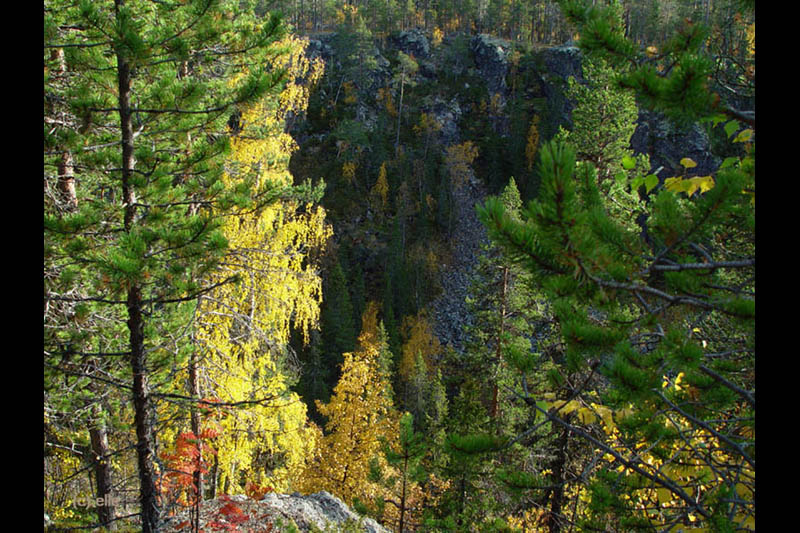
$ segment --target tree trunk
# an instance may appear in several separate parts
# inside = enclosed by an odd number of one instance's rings
[[[552,468],[555,487],[550,494],[550,508],[547,520],[547,524],[550,533],[560,533],[561,529],[561,518],[564,496],[564,490],[565,466],[568,455],[569,431],[567,427],[563,427],[557,443],[557,455]]]
[[[94,474],[97,492],[97,498],[104,498],[104,504],[97,507],[98,520],[101,526],[109,529],[113,529],[114,511],[114,506],[109,503],[112,501],[112,486],[113,488],[111,465],[109,458],[110,453],[106,428],[102,422],[97,422],[89,429],[91,446],[93,456],[95,463],[94,470]]]
[[[67,205],[67,209],[72,210],[77,209],[78,205],[74,175],[74,171],[72,153],[68,151],[64,151],[58,167],[58,189],[61,196],[61,200]]]
[[[147,377],[146,354],[144,343],[144,329],[143,300],[140,285],[132,283],[127,292],[127,303],[130,356],[129,360],[133,377],[133,389],[134,421],[137,440],[136,446],[140,487],[141,525],[143,533],[153,533],[159,530],[160,512],[156,484],[156,474],[153,462],[155,437],[151,417],[152,406]],[[132,181],[135,162],[134,153],[134,142],[131,103],[131,68],[122,50],[118,49],[116,53],[117,63],[118,97],[122,146],[122,185],[124,208],[124,230],[129,233],[132,228],[136,211],[135,204],[136,199]],[[115,0],[116,15],[125,0]]]
[[[133,374],[133,392],[134,418],[137,440],[136,446],[140,487],[141,517],[141,524],[143,533],[153,533],[158,531],[160,512],[156,486],[156,474],[153,463],[155,436],[150,415],[153,407],[151,401],[147,379],[146,360],[143,331],[144,327],[141,292],[138,286],[133,286],[128,293],[128,326],[130,333],[130,343],[131,353],[130,362]]]
[[[405,71],[405,65],[403,65],[401,80],[401,86],[399,103],[398,114],[398,119],[396,136],[395,149],[395,157],[397,157],[399,148],[400,138],[401,120],[402,116],[403,104],[404,93]]]
[[[408,454],[404,458],[403,475],[402,490],[400,510],[399,525],[399,533],[403,533],[405,525],[404,521],[406,509],[406,490],[408,470]]]
[[[199,437],[201,430],[201,423],[200,412],[196,405],[193,405],[191,411],[191,429],[198,441],[198,456],[195,469],[192,475],[195,492],[195,496],[191,513],[192,531],[199,532],[199,526],[200,508],[203,497],[203,478],[200,466],[203,460]],[[198,400],[200,399],[200,390],[199,386],[197,354],[194,350],[191,355],[189,367],[189,377],[190,395]]]

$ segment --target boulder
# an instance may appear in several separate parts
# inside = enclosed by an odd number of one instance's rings
[[[304,533],[316,532],[333,533],[358,531],[365,533],[391,533],[371,518],[363,517],[350,510],[342,501],[324,490],[305,496],[298,493],[288,494],[267,493],[261,500],[254,500],[242,495],[225,496],[203,502],[200,509],[200,530],[220,529],[229,527],[236,531],[298,531]],[[168,518],[161,530],[165,533],[178,533],[188,530],[189,520],[189,509],[184,508]]]
[[[408,55],[413,55],[416,59],[421,60],[430,58],[430,44],[426,36],[419,29],[405,30],[389,37],[389,44],[394,48]]]
[[[334,527],[341,526],[348,522],[360,524],[359,529],[365,533],[390,533],[387,529],[380,525],[374,519],[362,517],[352,511],[340,500],[326,491],[321,491],[304,497],[298,493],[288,494],[267,493],[259,503],[266,512],[271,512],[276,516],[282,516],[285,522],[293,521],[301,532],[313,531],[315,527],[325,531],[325,527]]]

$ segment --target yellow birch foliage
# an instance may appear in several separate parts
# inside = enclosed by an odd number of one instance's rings
[[[379,88],[377,92],[376,97],[377,102],[383,105],[387,112],[391,117],[396,118],[398,113],[397,109],[394,103],[391,91],[387,88]]]
[[[432,358],[441,353],[441,346],[430,325],[423,311],[415,316],[406,317],[403,322],[404,336],[406,340],[402,348],[402,353],[398,371],[401,376],[407,380],[411,378],[415,372],[417,354],[421,354],[426,368],[431,369]]]
[[[535,163],[539,145],[539,138],[540,136],[538,126],[540,119],[538,115],[534,115],[528,131],[525,152],[527,165],[527,169],[531,172]]]
[[[444,34],[440,28],[434,27],[432,34],[432,39],[431,43],[433,47],[437,47],[441,44],[443,40]]]
[[[386,163],[385,162],[380,166],[379,175],[370,193],[373,197],[379,200],[379,204],[382,211],[386,210],[387,206],[389,187],[387,179]]]
[[[318,403],[318,409],[328,420],[314,457],[308,463],[300,488],[303,493],[311,493],[325,489],[351,506],[355,498],[364,503],[370,503],[387,489],[369,480],[371,461],[377,460],[384,469],[387,465],[382,453],[382,438],[387,438],[390,442],[398,437],[398,417],[393,407],[391,397],[391,384],[388,376],[381,368],[376,322],[369,314],[373,306],[369,306],[364,317],[365,326],[359,338],[359,346],[356,352],[344,354],[341,377],[328,404]]]
[[[230,493],[242,493],[245,482],[269,486],[279,491],[288,490],[301,471],[307,455],[311,453],[315,442],[306,422],[306,407],[297,394],[289,390],[288,371],[292,365],[286,354],[291,325],[297,327],[308,340],[309,331],[318,322],[321,297],[321,278],[309,255],[310,251],[321,248],[331,234],[322,208],[293,201],[279,200],[261,209],[233,216],[226,221],[223,231],[229,243],[229,256],[214,276],[219,282],[238,275],[240,282],[223,284],[201,302],[196,338],[202,357],[201,395],[229,403],[241,403],[219,421],[220,434],[215,440],[220,488]],[[309,62],[303,55],[303,43],[294,37],[289,37],[282,43],[287,53],[277,58],[275,68],[287,68],[288,80],[276,105],[268,99],[241,110],[241,130],[231,141],[231,155],[225,180],[233,185],[243,173],[257,173],[257,189],[268,183],[286,187],[293,183],[287,164],[296,144],[284,130],[287,114],[303,112],[308,102],[308,86],[294,82],[300,78],[312,83],[322,74],[320,64]]]
[[[352,184],[355,178],[356,167],[357,168],[355,163],[351,161],[348,161],[342,164],[342,176],[347,183]]]
[[[470,140],[460,144],[449,146],[446,151],[445,163],[450,175],[454,189],[458,189],[468,182],[472,172],[471,165],[478,155],[478,149]]]

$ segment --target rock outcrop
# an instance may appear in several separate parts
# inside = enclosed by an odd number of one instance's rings
[[[552,133],[558,132],[558,127],[563,126],[568,129],[572,128],[572,115],[573,103],[566,96],[565,91],[569,78],[573,78],[580,83],[584,83],[582,64],[582,55],[580,49],[573,45],[569,44],[545,49],[541,53],[543,68],[538,71],[543,96],[546,100],[550,118]]]
[[[373,519],[360,516],[352,511],[340,500],[326,491],[322,491],[307,496],[303,496],[296,493],[291,495],[284,494],[268,493],[259,503],[261,507],[277,516],[279,515],[284,518],[285,522],[293,522],[301,532],[310,531],[315,527],[325,531],[326,527],[334,531],[346,524],[357,525],[357,529],[366,533],[388,533],[388,530],[380,525]]]
[[[243,496],[232,496],[203,502],[200,515],[200,528],[207,531],[215,527],[236,526],[237,531],[281,532],[286,531],[337,533],[341,532],[390,533],[373,519],[360,516],[352,511],[339,499],[327,492],[323,491],[309,495],[267,493],[259,502]],[[188,526],[188,509],[170,518],[168,523],[164,529],[165,533],[178,533]]]
[[[705,131],[697,124],[679,127],[669,121],[662,115],[656,112],[640,109],[636,129],[630,141],[631,147],[636,153],[650,155],[651,171],[656,171],[661,181],[669,177],[683,174],[684,169],[679,160],[687,157],[695,161],[698,165],[692,169],[692,175],[708,175],[717,170],[722,161],[711,152],[710,140]]]
[[[429,58],[431,53],[430,44],[427,38],[421,30],[416,29],[403,31],[388,38],[389,44],[398,50],[408,55],[412,55],[419,60],[424,60]]]
[[[490,96],[499,95],[504,102],[508,92],[507,79],[509,68],[508,56],[510,48],[509,42],[483,34],[471,38],[470,49],[473,55],[473,59],[480,76],[485,82]]]

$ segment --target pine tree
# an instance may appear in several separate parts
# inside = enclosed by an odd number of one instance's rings
[[[517,393],[541,419],[517,437],[518,441],[548,422],[557,438],[549,481],[505,473],[505,480],[549,499],[546,527],[557,532],[565,522],[563,501],[568,493],[576,504],[571,518],[587,529],[646,530],[688,526],[717,530],[752,529],[754,521],[755,432],[754,351],[754,129],[741,130],[741,122],[755,128],[754,114],[719,103],[705,85],[711,61],[702,53],[703,27],[689,22],[662,48],[649,47],[640,56],[639,48],[625,38],[617,2],[605,7],[578,1],[563,1],[561,6],[580,31],[582,49],[595,61],[604,60],[613,67],[614,86],[635,90],[638,100],[680,122],[702,119],[726,123],[726,132],[734,142],[745,142],[744,157],[730,159],[712,176],[692,178],[675,177],[662,184],[643,175],[630,181],[634,191],[643,183],[651,194],[646,222],[640,230],[610,204],[614,199],[592,164],[575,164],[579,151],[558,141],[541,149],[539,167],[543,182],[539,198],[527,207],[518,221],[497,199],[490,199],[479,212],[493,239],[518,264],[524,266],[552,306],[562,346],[551,381],[556,394],[525,386]],[[573,485],[566,479],[569,471],[589,479],[588,483]],[[632,170],[630,159],[621,154],[622,168]],[[587,139],[581,150],[599,145]],[[694,163],[684,159],[687,170]]]
[[[488,518],[499,510],[499,500],[491,482],[496,472],[493,458],[505,443],[504,439],[485,430],[489,427],[489,418],[480,401],[480,393],[475,381],[463,384],[458,394],[450,404],[447,431],[443,444],[443,458],[438,466],[443,478],[448,480],[448,485],[432,512],[431,527],[450,531],[470,531],[474,524],[489,525]]]
[[[228,149],[227,124],[236,106],[274,95],[284,73],[261,68],[276,51],[271,45],[283,30],[277,17],[258,20],[238,10],[238,3],[203,1],[177,6],[131,1],[69,3],[53,0],[45,3],[45,53],[49,72],[45,77],[45,278],[51,280],[45,291],[45,314],[74,305],[80,316],[103,316],[114,335],[93,346],[84,344],[78,328],[59,327],[46,337],[45,365],[59,373],[74,371],[60,362],[67,346],[80,352],[113,353],[127,359],[128,369],[115,368],[109,380],[130,388],[135,431],[142,529],[147,532],[158,530],[162,520],[157,491],[155,402],[165,394],[177,393],[162,389],[170,370],[186,363],[190,349],[183,332],[192,319],[198,298],[216,286],[233,280],[210,282],[208,276],[223,258],[228,243],[221,231],[221,212],[250,207],[273,197],[272,185],[245,174],[235,187],[223,182],[224,156]],[[233,64],[249,73],[232,77]],[[63,69],[64,75],[58,80],[51,74]]]
[[[479,211],[493,238],[527,269],[550,300],[566,347],[562,373],[571,376],[571,396],[551,403],[529,390],[519,395],[564,432],[581,437],[606,454],[590,486],[591,500],[588,521],[592,528],[607,523],[607,513],[612,512],[617,527],[629,528],[693,519],[715,526],[748,523],[752,509],[752,481],[755,475],[753,422],[755,402],[751,382],[732,371],[730,362],[708,355],[724,351],[746,368],[755,351],[752,345],[753,299],[741,291],[755,260],[723,256],[734,249],[718,241],[723,235],[730,239],[730,226],[752,224],[753,212],[748,196],[742,192],[751,176],[747,161],[716,173],[714,187],[691,200],[664,188],[652,202],[651,233],[662,246],[654,258],[642,248],[641,236],[608,216],[602,206],[593,168],[575,165],[575,150],[564,144],[547,144],[541,151],[542,195],[523,212],[524,222],[513,221],[498,200],[491,200]],[[716,243],[715,257],[705,250],[706,262],[698,263],[693,255],[706,237]],[[753,249],[752,234],[742,227],[736,254]],[[663,513],[656,516],[633,508],[655,501]],[[735,491],[743,500],[734,507],[723,499]],[[605,428],[603,434],[589,429],[594,422]],[[721,470],[715,456],[731,461]],[[597,372],[606,384],[589,379]]]
[[[415,75],[420,67],[414,57],[406,54],[398,51],[399,72],[395,74],[393,81],[395,85],[399,85],[399,101],[395,145],[395,157],[397,157],[400,149],[400,137],[403,113],[405,90],[406,85],[412,87],[416,85]]]
[[[634,176],[650,168],[646,156],[635,157],[630,147],[630,140],[635,130],[638,113],[633,92],[629,89],[621,88],[614,83],[615,72],[601,59],[595,59],[585,58],[582,65],[586,85],[580,84],[570,77],[567,95],[575,104],[572,113],[573,128],[569,131],[561,129],[555,138],[565,140],[575,147],[579,161],[592,163],[597,172],[598,186],[607,199],[608,208],[617,213],[615,217],[621,220],[626,217],[633,221],[643,209],[636,189],[631,190],[629,183]]]
[[[396,498],[386,498],[394,507],[396,512],[396,530],[402,532],[420,525],[421,510],[420,491],[419,485],[427,479],[429,474],[423,463],[428,450],[428,444],[423,434],[415,431],[413,414],[405,413],[399,419],[399,431],[396,447],[386,444],[383,451],[388,465],[394,468],[398,473],[393,480],[395,485],[400,485]]]
[[[465,374],[476,373],[486,376],[486,407],[498,434],[511,430],[518,421],[520,415],[512,400],[503,406],[501,396],[507,395],[502,389],[510,385],[514,376],[510,363],[515,363],[514,356],[521,357],[535,349],[531,344],[538,325],[545,325],[542,302],[537,302],[527,289],[528,280],[524,271],[503,261],[500,250],[490,244],[484,247],[472,285],[468,302],[475,316],[475,322],[470,328],[470,344],[466,352],[462,370]],[[498,197],[511,217],[520,218],[522,203],[516,181],[512,178]]]

